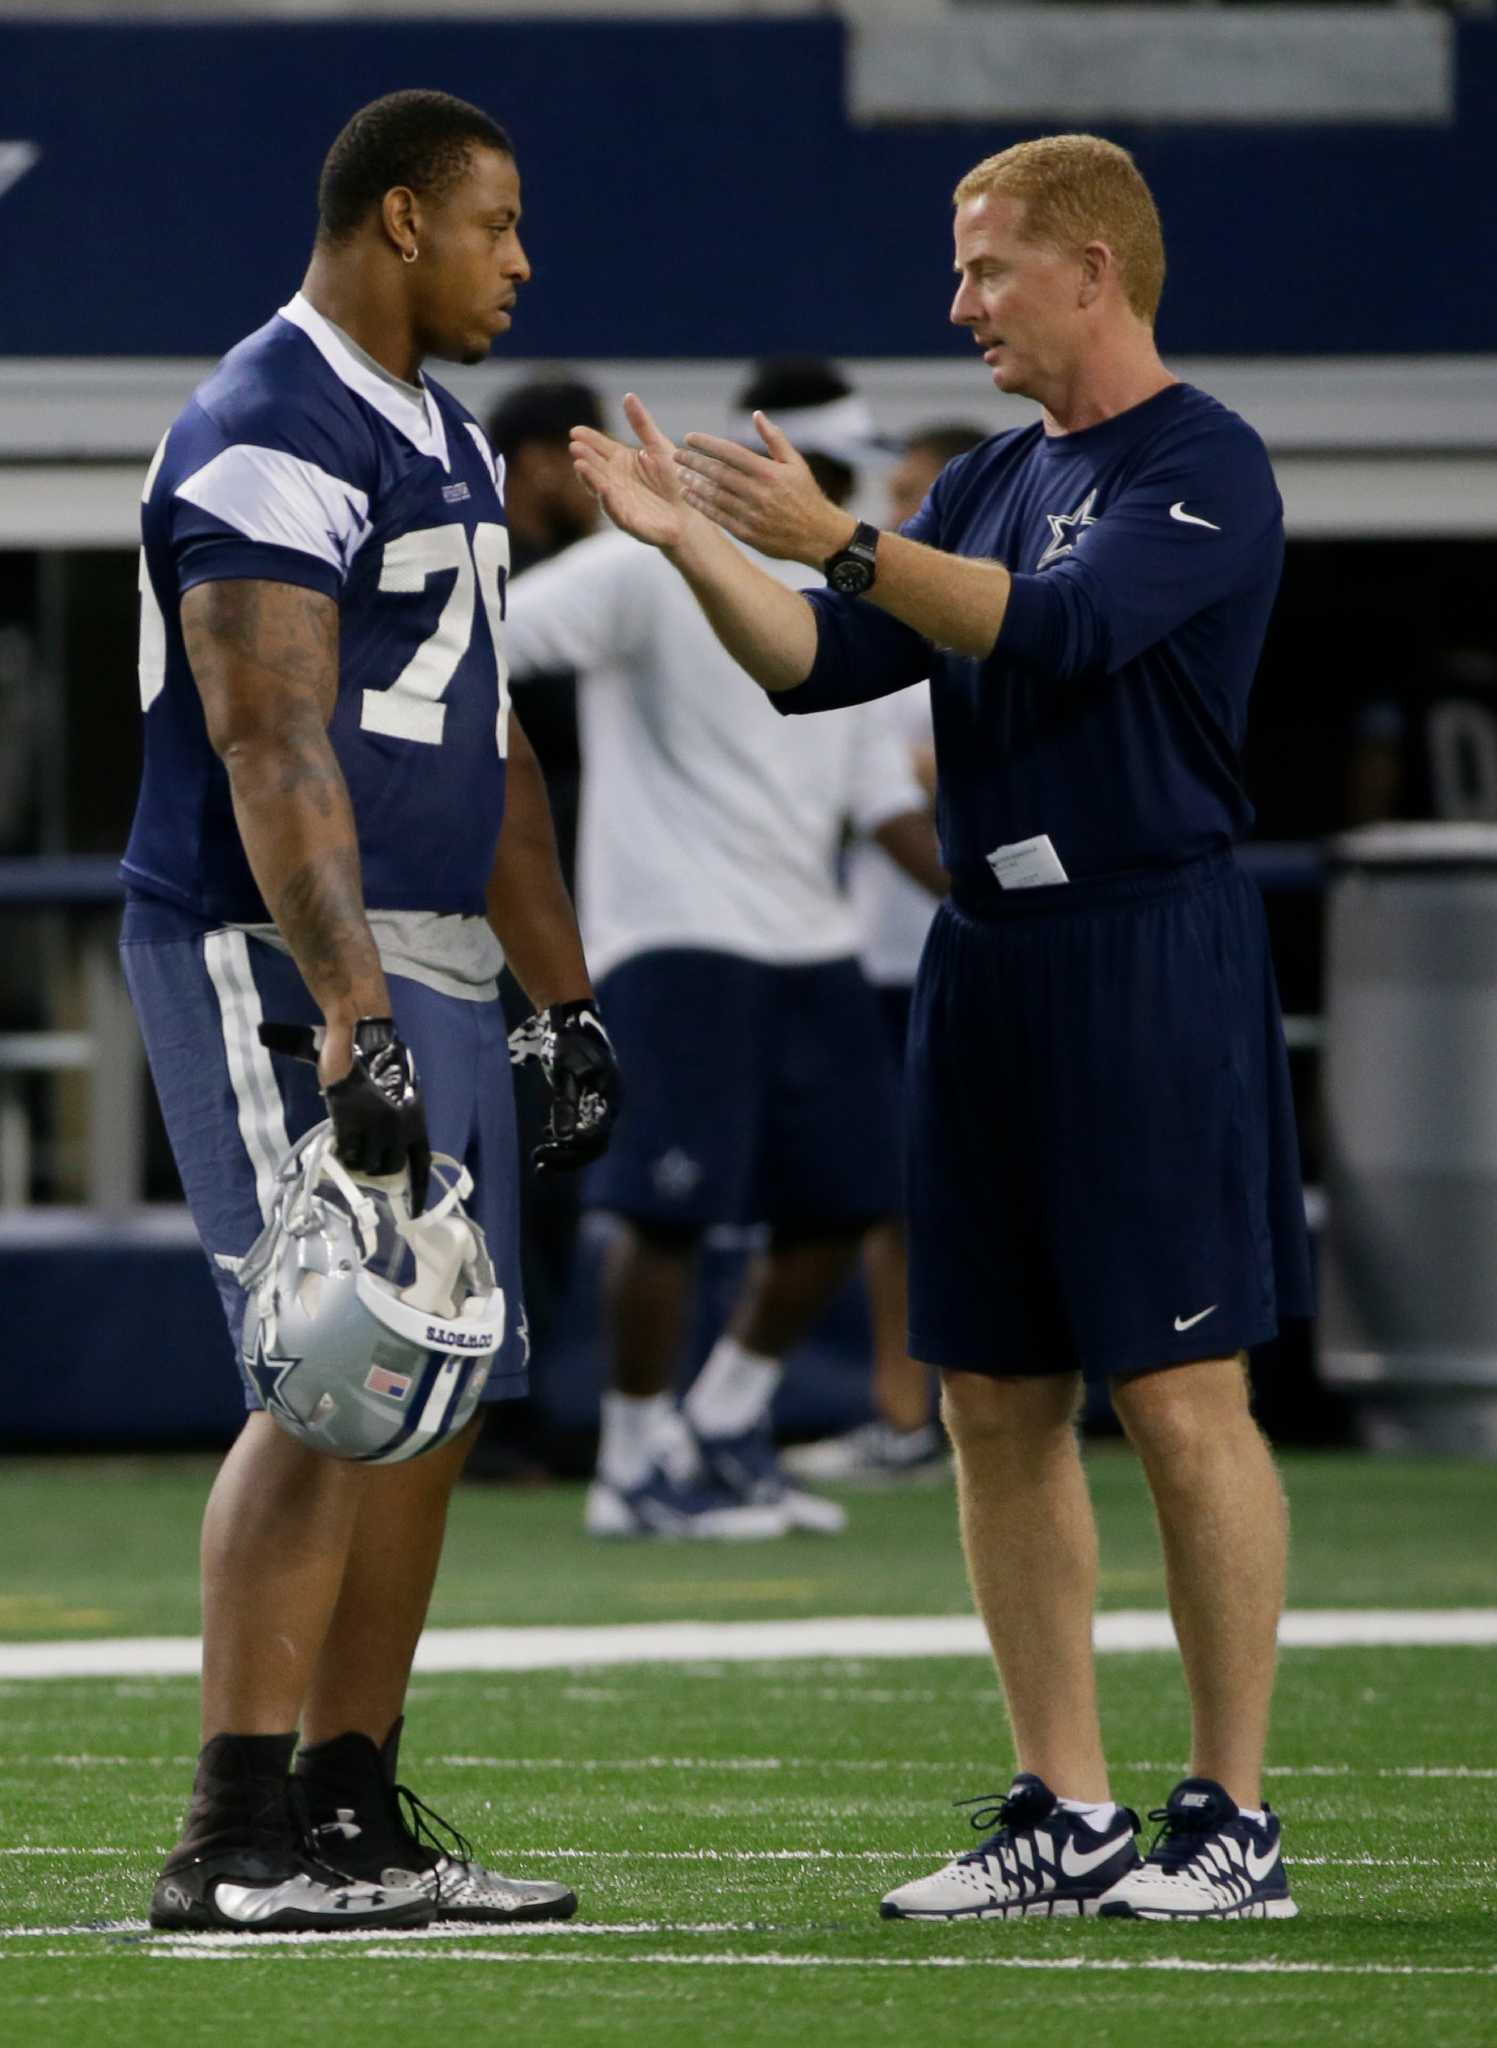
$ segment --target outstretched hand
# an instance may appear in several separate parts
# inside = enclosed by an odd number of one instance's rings
[[[661,548],[677,547],[685,537],[693,518],[675,462],[676,445],[661,431],[638,396],[630,392],[623,400],[624,412],[639,444],[633,448],[601,431],[583,425],[572,428],[570,452],[578,475],[599,501],[612,524],[641,541]]]
[[[823,495],[807,463],[782,432],[762,411],[751,415],[767,452],[762,454],[729,440],[693,432],[672,454],[683,481],[686,502],[729,533],[767,556],[800,562],[816,569],[848,541],[857,522]]]

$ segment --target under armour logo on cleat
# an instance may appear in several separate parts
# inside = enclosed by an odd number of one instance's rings
[[[336,1816],[334,1820],[319,1825],[314,1831],[317,1836],[339,1836],[346,1840],[354,1840],[364,1831],[355,1821],[355,1809],[340,1808],[335,1810]]]

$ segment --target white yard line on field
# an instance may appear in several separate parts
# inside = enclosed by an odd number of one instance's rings
[[[972,1766],[941,1759],[848,1759],[809,1757],[737,1758],[652,1756],[616,1759],[573,1757],[538,1758],[446,1755],[432,1761],[448,1768],[481,1770],[500,1775],[529,1771],[563,1773],[567,1775],[613,1773],[630,1776],[662,1771],[757,1774],[846,1772],[903,1776],[916,1772],[972,1777]],[[1264,1776],[1277,1779],[1436,1780],[1497,1781],[1497,1767],[1458,1765],[1369,1766],[1337,1762],[1303,1766],[1268,1765]],[[8,1762],[34,1769],[192,1770],[195,1759],[190,1756],[129,1756],[82,1753],[11,1753]],[[1174,1762],[1126,1762],[1112,1767],[1119,1771],[1158,1774],[1173,1780],[1184,1774],[1184,1763]],[[87,1849],[75,1848],[61,1853],[88,1854]]]
[[[623,1759],[441,1755],[432,1761],[451,1769],[484,1769],[491,1772],[546,1771],[589,1774],[618,1773],[629,1775],[658,1770],[748,1773],[805,1771],[903,1775],[912,1772],[934,1772],[950,1776],[955,1767],[949,1760],[908,1758],[737,1757],[651,1756]],[[1424,1765],[1373,1767],[1338,1763],[1301,1766],[1266,1765],[1265,1775],[1283,1777],[1373,1777],[1389,1779],[1497,1779],[1497,1767]],[[1178,1760],[1168,1763],[1125,1763],[1112,1768],[1182,1777],[1186,1766]],[[33,1758],[25,1761],[71,1763],[81,1760]]]
[[[761,1922],[700,1922],[537,1923],[490,1927],[408,1929],[392,1940],[387,1931],[249,1935],[235,1932],[152,1934],[143,1920],[102,1923],[90,1928],[37,1927],[3,1930],[0,1940],[70,1940],[99,1935],[147,1936],[136,1945],[147,1957],[248,1960],[272,1950],[314,1951],[372,1960],[530,1962],[627,1965],[873,1969],[978,1968],[1054,1971],[1141,1971],[1253,1975],[1340,1975],[1394,1977],[1497,1977],[1497,1965],[1447,1965],[1298,1961],[1251,1957],[1225,1961],[1178,1957],[1019,1957],[985,1953],[960,1955],[841,1957],[816,1954],[651,1951],[611,1955],[570,1948],[581,1937],[687,1937],[772,1934],[786,1931]],[[27,1951],[32,1955],[78,1956],[77,1947]],[[540,1949],[514,1947],[514,1943],[543,1940]],[[118,1953],[113,1947],[91,1951],[96,1955]]]
[[[422,1638],[416,1661],[417,1672],[506,1671],[705,1662],[832,1661],[990,1655],[985,1637],[976,1617],[832,1617],[783,1621],[634,1623],[615,1626],[433,1629]],[[1280,1641],[1287,1648],[1497,1646],[1497,1608],[1455,1609],[1291,1609],[1281,1623]],[[76,1677],[197,1676],[201,1644],[192,1637],[154,1637],[0,1644],[0,1680]],[[1164,1611],[1124,1610],[1099,1614],[1094,1635],[1099,1653],[1132,1653],[1171,1649],[1175,1635]]]
[[[810,1969],[825,1968],[858,1970],[967,1968],[1063,1972],[1172,1972],[1235,1975],[1354,1976],[1414,1978],[1497,1978],[1497,1965],[1441,1965],[1284,1961],[1269,1959],[1218,1961],[1181,1957],[1112,1958],[1079,1956],[1044,1958],[991,1955],[942,1955],[923,1957],[841,1957],[776,1953],[693,1953],[654,1952],[613,1956],[591,1953],[455,1947],[412,1955],[405,1945],[365,1944],[346,1935],[320,1937],[325,1952],[340,1946],[360,1960],[418,1960],[424,1963],[466,1961],[576,1965]],[[174,1941],[152,1946],[144,1952],[155,1959],[244,1960],[254,1955],[271,1937],[233,1938],[231,1947],[209,1947]]]

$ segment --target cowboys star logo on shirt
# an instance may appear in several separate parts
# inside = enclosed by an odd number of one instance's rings
[[[1046,513],[1052,537],[1036,564],[1037,569],[1043,569],[1054,561],[1072,552],[1075,542],[1074,535],[1096,522],[1093,510],[1098,494],[1095,487],[1074,511],[1068,514]]]

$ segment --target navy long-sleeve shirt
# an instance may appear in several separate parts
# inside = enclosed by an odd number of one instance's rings
[[[999,435],[948,465],[904,533],[955,555],[1003,561],[1014,580],[998,644],[984,660],[946,652],[867,602],[808,590],[818,620],[818,657],[806,682],[771,699],[787,715],[861,703],[931,677],[939,783],[938,827],[953,882],[993,887],[987,858],[995,849],[1046,834],[1071,880],[1182,862],[1235,843],[1253,822],[1238,766],[1249,694],[1283,565],[1282,507],[1263,442],[1242,419],[1196,388],[1176,383],[1125,413],[1074,434],[1047,436],[1040,425]]]

